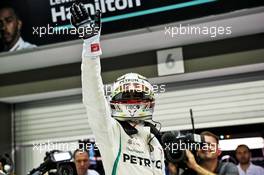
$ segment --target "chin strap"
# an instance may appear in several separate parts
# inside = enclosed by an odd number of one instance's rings
[[[134,127],[130,125],[128,121],[123,121],[117,120],[120,124],[126,133],[126,134],[130,136],[134,134],[137,134],[138,132],[138,130]],[[144,121],[144,126],[146,126],[150,127],[150,132],[157,138],[160,143],[161,143],[161,134],[159,130],[155,127],[155,125],[149,122]]]
[[[150,128],[150,132],[157,138],[160,143],[161,143],[161,136],[162,136],[160,132],[156,127],[155,125],[149,122],[146,122],[145,120],[144,125],[145,126],[151,127]]]
[[[128,121],[123,121],[117,120],[120,124],[126,133],[126,134],[130,136],[134,134],[137,134],[138,132],[138,130],[134,127],[129,124]]]

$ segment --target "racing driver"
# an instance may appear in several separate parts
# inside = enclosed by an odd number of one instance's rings
[[[89,123],[94,135],[100,151],[106,175],[165,175],[164,153],[161,145],[155,135],[155,126],[145,120],[152,120],[154,104],[154,96],[153,87],[144,76],[134,73],[129,73],[120,77],[114,82],[110,98],[110,101],[106,99],[101,75],[100,56],[102,54],[100,44],[101,18],[101,12],[97,11],[92,17],[82,3],[78,4],[74,3],[71,8],[71,23],[77,29],[81,29],[88,31],[83,37],[84,41],[83,46],[81,71],[82,69],[82,88],[83,102],[86,108]]]

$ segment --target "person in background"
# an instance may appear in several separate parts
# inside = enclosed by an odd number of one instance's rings
[[[79,149],[75,150],[73,155],[74,159],[75,167],[76,165],[77,174],[80,175],[99,175],[99,173],[94,170],[88,169],[90,165],[89,157],[89,153],[86,151],[81,150],[83,149]]]
[[[0,39],[3,51],[15,51],[24,49],[29,48],[33,48],[37,46],[23,40],[21,36],[22,21],[21,21],[13,7],[12,7],[8,5],[0,7]]]
[[[5,173],[3,171],[3,166],[1,162],[0,163],[0,175],[5,175]]]
[[[248,146],[243,144],[240,144],[236,149],[235,154],[236,152],[236,157],[239,163],[237,166],[237,167],[239,171],[239,175],[264,175],[264,169],[262,167],[254,165],[250,160],[251,158],[251,152]]]

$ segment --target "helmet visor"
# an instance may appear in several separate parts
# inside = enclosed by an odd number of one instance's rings
[[[116,95],[112,98],[112,101],[121,102],[129,101],[133,100],[138,101],[151,101],[154,99],[150,96],[151,95],[144,92],[128,91],[124,92],[121,92]]]

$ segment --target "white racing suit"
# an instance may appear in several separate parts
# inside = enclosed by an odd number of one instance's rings
[[[156,138],[152,139],[150,143],[154,149],[151,153],[150,150],[150,146],[148,145],[149,139],[154,136],[150,132],[150,128],[142,125],[135,126],[139,133],[130,136],[125,132],[120,123],[111,117],[110,107],[105,97],[103,84],[101,76],[101,72],[100,59],[101,51],[99,43],[94,43],[93,38],[91,38],[84,41],[82,57],[82,88],[83,102],[86,108],[89,124],[95,136],[96,142],[101,154],[104,168],[106,175],[165,175],[164,153],[162,147]]]

